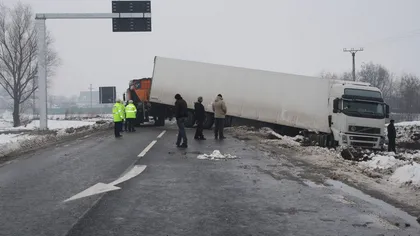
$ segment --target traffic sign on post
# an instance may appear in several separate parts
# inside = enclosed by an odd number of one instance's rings
[[[112,13],[151,13],[151,1],[112,1]]]
[[[152,31],[151,26],[151,18],[113,18],[113,32],[148,32]]]

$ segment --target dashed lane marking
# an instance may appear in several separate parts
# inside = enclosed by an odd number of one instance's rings
[[[148,151],[154,146],[157,141],[158,140],[155,140],[151,142],[138,156],[139,158],[140,156],[140,158],[145,156]]]
[[[165,130],[161,132],[157,137],[159,140],[166,132],[166,130]]]

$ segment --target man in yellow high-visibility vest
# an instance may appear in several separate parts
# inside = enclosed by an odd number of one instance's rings
[[[115,137],[118,138],[123,136],[120,134],[124,117],[124,111],[122,111],[121,101],[119,98],[116,103],[114,105],[112,111],[113,111],[114,129]]]
[[[132,100],[130,100],[128,105],[125,108],[125,113],[128,124],[128,131],[131,132],[135,132],[134,126],[134,122],[136,118],[137,110],[135,105],[134,105]]]

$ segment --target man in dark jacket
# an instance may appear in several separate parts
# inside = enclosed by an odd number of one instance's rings
[[[197,124],[196,132],[194,138],[194,139],[199,140],[207,140],[204,138],[203,131],[203,125],[205,118],[205,109],[203,105],[202,104],[203,99],[200,95],[200,97],[198,97],[198,101],[195,104],[195,117]]]
[[[394,120],[390,120],[390,124],[387,127],[387,134],[389,142],[388,145],[388,151],[396,153],[396,140],[395,142],[396,136],[396,130],[394,124]]]
[[[184,125],[188,116],[188,109],[186,101],[182,98],[180,94],[176,94],[175,97],[176,100],[175,105],[175,115],[177,122],[178,130],[179,128],[178,135],[176,145],[178,147],[186,148],[188,147],[187,142],[187,138],[185,130],[185,125]],[[181,145],[181,141],[183,141],[182,143]]]

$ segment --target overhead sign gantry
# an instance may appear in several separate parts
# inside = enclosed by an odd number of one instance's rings
[[[47,110],[47,91],[46,74],[47,76],[46,59],[47,51],[46,44],[46,19],[112,19],[112,28],[113,32],[152,32],[151,15],[151,1],[112,1],[112,13],[40,13],[36,14],[36,25],[38,34],[37,38],[38,52],[38,83],[40,100],[40,129],[44,130],[48,129]]]

